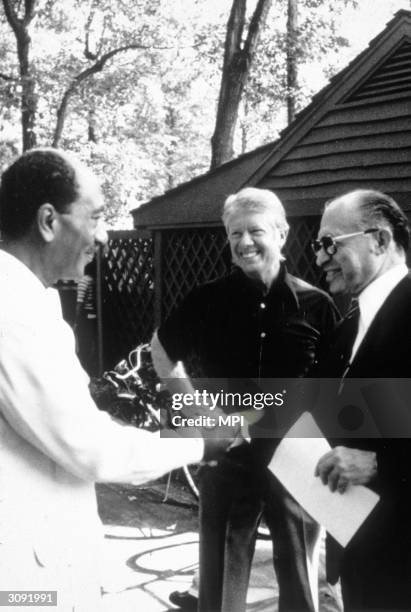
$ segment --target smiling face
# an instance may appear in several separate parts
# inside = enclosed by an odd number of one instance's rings
[[[231,214],[227,220],[226,227],[228,238],[230,245],[233,263],[240,267],[247,276],[262,282],[269,287],[278,274],[281,258],[281,250],[285,241],[286,233],[278,228],[272,214],[261,212],[246,212],[238,210]]]
[[[80,167],[76,173],[78,187],[76,200],[71,204],[66,212],[56,213],[58,228],[53,246],[53,275],[56,280],[77,280],[83,276],[85,267],[94,257],[99,246],[106,243],[107,235],[102,217],[104,208],[103,198],[97,181],[91,173]]]
[[[335,254],[329,255],[321,248],[316,257],[316,263],[325,272],[325,276],[331,294],[344,293],[349,293],[356,296],[371,282],[380,274],[382,261],[377,246],[378,237],[376,233],[362,234],[337,242],[337,249]],[[364,222],[359,205],[358,198],[346,196],[332,202],[326,209],[322,218],[318,238],[326,236],[335,236],[357,232],[369,228]]]

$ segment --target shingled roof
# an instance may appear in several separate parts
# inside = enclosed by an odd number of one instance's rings
[[[186,182],[132,211],[135,227],[160,228],[171,227],[210,226],[219,224],[222,205],[226,196],[247,185],[273,189],[284,202],[288,215],[318,215],[325,200],[353,188],[360,187],[375,187],[390,193],[407,209],[411,209],[411,11],[400,10],[383,31],[370,42],[367,48],[331,79],[328,85],[315,95],[310,103],[281,134],[279,139],[238,157],[214,170]]]

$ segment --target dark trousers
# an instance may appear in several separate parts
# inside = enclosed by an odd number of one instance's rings
[[[381,559],[380,567],[375,567],[375,564],[368,559],[368,566],[363,564],[359,565],[357,557],[350,565],[350,558],[346,558],[341,575],[341,583],[344,608],[344,612],[409,612],[411,608],[411,574],[404,575],[406,566],[399,567],[395,563],[391,566]],[[381,572],[381,567],[385,567],[385,571]],[[408,572],[410,567],[408,562]]]
[[[200,482],[200,565],[199,612],[244,612],[246,608],[246,598],[258,524],[263,511],[274,545],[273,561],[279,587],[279,612],[315,612],[309,584],[306,557],[306,542],[313,547],[319,535],[319,528],[275,478],[265,470],[264,477],[254,469],[241,460],[241,454],[230,453],[217,467],[202,467]]]
[[[327,550],[328,568],[332,565],[340,571],[342,594],[345,612],[409,612],[411,608],[411,533],[408,500],[404,503],[396,503],[388,494],[380,501],[372,513],[363,524],[344,550],[329,537],[327,541]],[[336,578],[335,573],[330,579]]]

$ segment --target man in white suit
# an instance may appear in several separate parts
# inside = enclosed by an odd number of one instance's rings
[[[117,424],[95,406],[88,391],[88,379],[75,355],[74,334],[62,318],[56,291],[49,287],[59,279],[78,279],[83,275],[84,267],[107,237],[102,221],[103,199],[95,177],[80,163],[63,152],[51,149],[36,149],[22,155],[3,174],[0,189],[0,225],[2,238],[0,258],[0,590],[57,590],[57,611],[95,612],[99,609],[100,587],[98,567],[102,537],[96,502],[94,483],[100,481],[140,483],[186,463],[201,461],[203,454],[214,456],[225,443],[221,441],[190,439],[161,439],[155,434]]]

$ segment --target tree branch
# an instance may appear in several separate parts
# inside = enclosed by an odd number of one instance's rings
[[[97,56],[101,54],[103,46],[103,43],[108,21],[107,15],[105,15],[103,21],[103,26],[100,38],[100,41],[97,53]]]
[[[244,52],[248,57],[253,55],[255,48],[257,44],[259,35],[264,24],[272,4],[272,0],[258,0],[258,2],[255,9],[249,26],[247,38],[244,45]]]
[[[2,0],[6,18],[9,24],[17,37],[20,33],[21,29],[21,23],[17,16],[17,13],[13,9],[11,0]]]
[[[18,77],[17,76],[13,76],[5,74],[0,72],[0,78],[6,81],[17,81],[18,79]]]
[[[59,107],[57,111],[57,121],[53,139],[52,147],[57,147],[61,138],[68,106],[70,100],[77,90],[81,83],[94,74],[102,71],[107,62],[118,54],[122,52],[134,49],[149,49],[153,47],[134,43],[132,44],[126,45],[110,51],[101,56],[95,63],[84,70],[74,77],[71,83],[64,93]]]
[[[37,0],[25,0],[25,15],[22,21],[22,22],[24,26],[28,26],[32,20],[34,16],[37,2]]]
[[[244,27],[246,11],[246,0],[233,0],[229,18],[227,24],[227,35],[225,43],[225,47],[223,67],[223,71],[229,68],[229,66],[233,58],[241,49],[241,44]]]
[[[94,9],[91,5],[89,14],[87,18],[86,26],[85,39],[85,45],[84,54],[87,60],[96,60],[98,56],[90,51],[90,30],[91,26],[94,16]]]
[[[139,49],[148,49],[153,48],[150,46],[133,43],[112,50],[102,55],[93,65],[86,69],[72,80],[80,82],[92,74],[102,71],[107,61],[114,57],[116,55],[120,53],[128,50]]]

